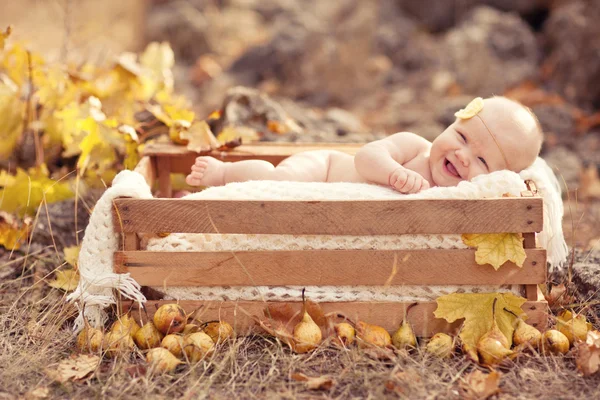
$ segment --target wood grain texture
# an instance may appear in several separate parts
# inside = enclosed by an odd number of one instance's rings
[[[543,223],[542,212],[544,201],[540,198],[503,198],[499,199],[458,200],[364,200],[342,201],[273,201],[233,200],[136,199],[116,199],[115,203],[122,218],[122,225],[115,223],[115,228],[130,232],[232,233],[251,234],[278,234],[371,235],[475,233],[531,232],[541,231]]]
[[[171,173],[171,159],[168,157],[157,157],[156,160],[158,179],[158,186],[160,197],[167,198],[172,198],[172,188],[170,175]]]
[[[136,233],[123,233],[123,242],[122,244],[123,250],[128,251],[132,251],[139,250],[140,246],[138,245],[140,244],[138,236]]]
[[[197,319],[202,321],[223,320],[232,324],[237,334],[242,335],[260,331],[253,319],[248,315],[254,315],[265,319],[263,311],[267,304],[277,304],[277,302],[259,302],[245,301],[235,302],[229,301],[211,302],[183,300],[178,302],[188,313],[198,309]],[[334,312],[340,312],[354,321],[360,320],[373,324],[381,326],[390,332],[394,332],[402,321],[405,309],[411,303],[395,302],[338,302],[336,303],[319,303],[325,313]],[[449,324],[445,320],[435,318],[433,313],[437,307],[436,301],[419,303],[410,310],[408,318],[416,335],[420,337],[430,337],[439,332],[443,332],[456,334],[462,320]],[[547,327],[548,314],[546,301],[527,301],[522,308],[528,315],[527,322],[543,331]],[[158,306],[175,301],[154,300],[146,302],[146,308],[151,317]],[[123,301],[121,310],[126,311],[132,306],[131,315],[138,319],[142,314],[136,305],[129,301]],[[301,302],[289,302],[299,313],[301,308]]]
[[[115,253],[115,268],[118,273],[128,272],[142,286],[241,286],[264,285],[335,285],[383,285],[387,283],[393,285],[488,285],[545,283],[546,277],[546,251],[542,249],[529,249],[522,269],[509,261],[496,272],[490,265],[476,265],[475,260],[475,251],[471,249],[428,249],[403,251],[371,250],[313,250],[279,251],[209,252],[161,252],[141,251],[119,252]],[[394,271],[394,259],[396,255],[398,260]]]

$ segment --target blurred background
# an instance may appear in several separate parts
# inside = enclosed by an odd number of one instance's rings
[[[559,175],[564,187],[581,201],[600,197],[600,111],[600,1],[596,0],[156,0],[24,0],[0,4],[0,28],[13,25],[12,41],[25,41],[31,49],[43,55],[47,61],[100,64],[114,60],[126,51],[141,53],[150,42],[167,42],[174,53],[174,91],[187,97],[196,116],[204,118],[217,109],[222,111],[220,127],[235,125],[253,128],[249,137],[256,140],[309,141],[366,141],[406,129],[432,140],[454,119],[453,113],[477,96],[507,95],[534,109],[547,136],[542,154]],[[272,129],[268,121],[284,121],[285,129]],[[600,213],[591,214],[592,221],[600,221]]]

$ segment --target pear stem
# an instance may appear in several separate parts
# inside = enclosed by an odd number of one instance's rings
[[[518,319],[520,319],[520,317],[515,313],[511,311],[506,308],[503,308],[503,310],[511,314]]]

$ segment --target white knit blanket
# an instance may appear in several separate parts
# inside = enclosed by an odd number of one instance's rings
[[[544,231],[538,235],[538,241],[547,251],[551,269],[559,268],[568,255],[562,232],[562,203],[559,186],[553,173],[541,158],[533,166],[519,174],[508,171],[502,171],[480,176],[469,182],[462,182],[456,187],[438,187],[413,195],[403,195],[391,189],[373,185],[353,183],[321,183],[254,181],[215,187],[184,197],[188,199],[308,200],[388,199],[471,199],[497,197],[507,193],[517,197],[526,187],[523,180],[533,180],[544,199]],[[124,170],[116,176],[111,188],[106,191],[95,207],[82,244],[79,262],[81,280],[78,288],[68,299],[77,301],[81,311],[85,307],[85,315],[92,325],[102,324],[105,318],[104,308],[115,302],[113,289],[118,289],[123,296],[140,302],[145,300],[139,289],[139,285],[127,274],[114,274],[112,266],[113,254],[118,248],[118,239],[113,232],[111,212],[113,199],[117,197],[152,198],[151,192],[140,174]],[[336,236],[179,234],[175,233],[160,239],[151,239],[146,246],[149,251],[199,251],[285,250],[304,249],[383,249],[446,248],[466,248],[458,235]],[[454,292],[519,291],[519,286],[506,287],[462,286],[407,286],[395,287],[373,286],[333,286],[305,287],[314,301],[347,301],[360,300],[381,301],[399,301],[433,299],[443,294]],[[288,286],[282,287],[253,286],[246,287],[170,287],[163,291],[166,299],[233,300],[292,300],[300,297],[301,287]],[[83,321],[80,314],[75,327],[80,328]]]

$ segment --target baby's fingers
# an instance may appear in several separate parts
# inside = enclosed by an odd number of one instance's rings
[[[415,185],[415,180],[416,178],[414,174],[409,174],[407,177],[405,184],[399,189],[400,192],[405,193],[411,193],[411,192]]]

